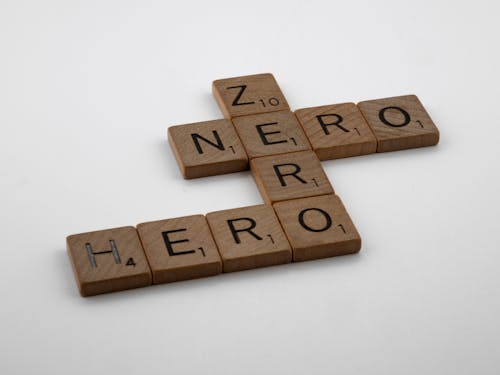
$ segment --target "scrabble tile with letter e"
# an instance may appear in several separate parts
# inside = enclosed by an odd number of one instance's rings
[[[271,206],[263,205],[258,205],[214,212],[207,214],[207,219],[222,258],[224,272],[231,272],[267,266],[289,263],[292,258],[291,248],[281,227],[274,211]]]
[[[182,217],[138,224],[137,229],[152,271],[154,284],[165,283],[216,275],[222,272],[222,263],[214,241],[204,215],[195,215]]]
[[[273,206],[285,231],[293,250],[293,261],[302,261],[355,253],[361,249],[361,239],[344,206],[337,195],[327,195],[275,203]]]
[[[233,119],[233,123],[250,159],[263,156],[301,151],[310,150],[309,142],[302,128],[293,113],[289,111],[280,111],[239,117]]]
[[[357,106],[353,102],[300,109],[294,112],[297,117],[311,143],[313,149],[321,160],[328,160],[368,154],[376,152],[377,141],[372,131]]]
[[[232,118],[238,116],[244,116],[253,114],[271,112],[290,109],[286,100],[281,90],[272,74],[260,74],[222,79],[214,81],[212,86],[212,90],[216,100],[223,113],[225,118]]]
[[[269,156],[253,159],[251,161],[251,171],[258,187],[266,203],[269,204],[280,201],[334,193],[334,191],[326,175],[316,154],[312,151],[305,151],[300,152]]]
[[[67,237],[67,248],[78,286],[82,296],[90,296],[98,294],[146,286],[152,283],[151,274],[149,266],[136,230],[133,226],[116,228],[72,235]]]
[[[436,145],[439,141],[439,131],[418,98],[414,95],[403,96],[381,99],[359,102],[358,106],[372,129],[377,139],[377,152],[382,152]]]
[[[187,179],[223,174],[240,171],[248,169],[248,158],[239,138],[230,120],[223,119],[168,127],[168,139],[183,175]]]

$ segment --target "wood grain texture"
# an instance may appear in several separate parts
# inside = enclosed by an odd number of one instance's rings
[[[274,211],[271,206],[263,205],[258,205],[214,212],[207,214],[207,219],[216,242],[222,259],[224,272],[232,272],[287,263],[291,262],[292,256],[291,249]]]
[[[224,119],[168,127],[168,139],[184,178],[188,179],[229,173],[241,171],[248,169],[248,157],[231,121]]]
[[[358,106],[374,133],[377,139],[377,152],[384,152],[428,146],[436,145],[439,141],[439,131],[418,98],[414,95],[401,96],[360,102]]]
[[[147,286],[151,285],[152,281],[150,269],[136,230],[133,226],[116,228],[72,235],[67,237],[67,249],[79,289],[82,296],[87,296]]]
[[[222,272],[222,262],[206,220],[202,214],[137,224],[137,229],[152,272],[154,284],[167,283],[216,275]]]
[[[263,156],[293,152],[309,150],[311,149],[309,142],[302,128],[293,113],[289,111],[280,111],[239,117],[233,119],[233,123],[240,138],[250,159]]]
[[[253,159],[251,161],[251,172],[265,202],[269,204],[280,201],[334,193],[334,191],[326,175],[316,154],[312,151],[304,151],[293,153],[269,156]]]
[[[231,119],[235,117],[290,109],[286,100],[277,82],[271,73],[260,74],[215,80],[212,85],[213,94],[225,118]]]
[[[358,108],[354,103],[342,103],[315,107],[298,109],[294,112],[299,122],[303,128],[314,150],[320,160],[326,160],[342,158],[375,153],[377,145],[376,138]]]
[[[293,250],[293,259],[296,262],[356,253],[361,249],[361,238],[339,197],[333,194],[322,196],[280,202],[273,205]]]

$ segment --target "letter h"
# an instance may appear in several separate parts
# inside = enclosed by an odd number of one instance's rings
[[[97,265],[95,257],[97,255],[103,254],[112,253],[116,264],[120,264],[121,260],[114,240],[109,240],[111,250],[107,250],[103,251],[93,252],[91,244],[87,242],[85,246],[90,263],[93,268],[97,268]]]

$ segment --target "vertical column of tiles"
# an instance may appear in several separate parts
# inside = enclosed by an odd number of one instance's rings
[[[67,237],[67,248],[77,283],[82,296],[88,296],[146,286],[152,284],[151,273],[135,227],[123,227],[71,235]]]
[[[168,132],[168,139],[184,177],[188,179],[228,173],[240,171],[248,169],[248,158],[239,138],[230,120],[223,119],[169,127]]]
[[[324,171],[318,158],[314,152],[310,151],[268,156],[254,159],[251,160],[251,170],[257,185],[265,202],[269,204],[280,201],[327,194],[333,194],[334,191]]]
[[[263,156],[301,151],[309,150],[310,146],[307,138],[293,113],[289,111],[275,112],[260,114],[237,117],[233,119],[234,125],[242,141],[250,159]]]
[[[253,206],[220,211],[207,214],[207,219],[216,242],[222,259],[224,272],[232,272],[287,263],[291,261],[292,255],[290,246],[272,207],[264,205]]]
[[[203,215],[195,215],[182,217],[138,224],[137,229],[152,271],[154,284],[165,283],[198,278],[220,274],[222,270],[222,265],[220,257],[206,220]]]
[[[328,160],[368,154],[376,152],[377,141],[372,131],[366,122],[362,114],[354,103],[343,103],[316,107],[299,109],[294,112],[297,117],[311,143],[313,149],[321,160]]]
[[[285,110],[289,111],[289,106],[281,90],[272,74],[261,74],[229,78],[217,80],[213,82],[212,89],[215,98],[225,117],[229,119],[237,116],[241,116]]]
[[[409,95],[359,102],[358,106],[372,129],[377,139],[377,152],[384,152],[435,145],[439,140],[439,131],[418,98],[414,95]]]
[[[302,261],[355,253],[361,249],[361,239],[344,206],[337,195],[328,195],[280,202],[273,205],[293,250],[293,261]]]

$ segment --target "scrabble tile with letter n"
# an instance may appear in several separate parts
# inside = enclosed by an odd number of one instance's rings
[[[236,172],[248,169],[248,158],[241,142],[230,120],[222,120],[218,120],[173,126],[168,129],[169,141],[182,173],[186,179]]]

